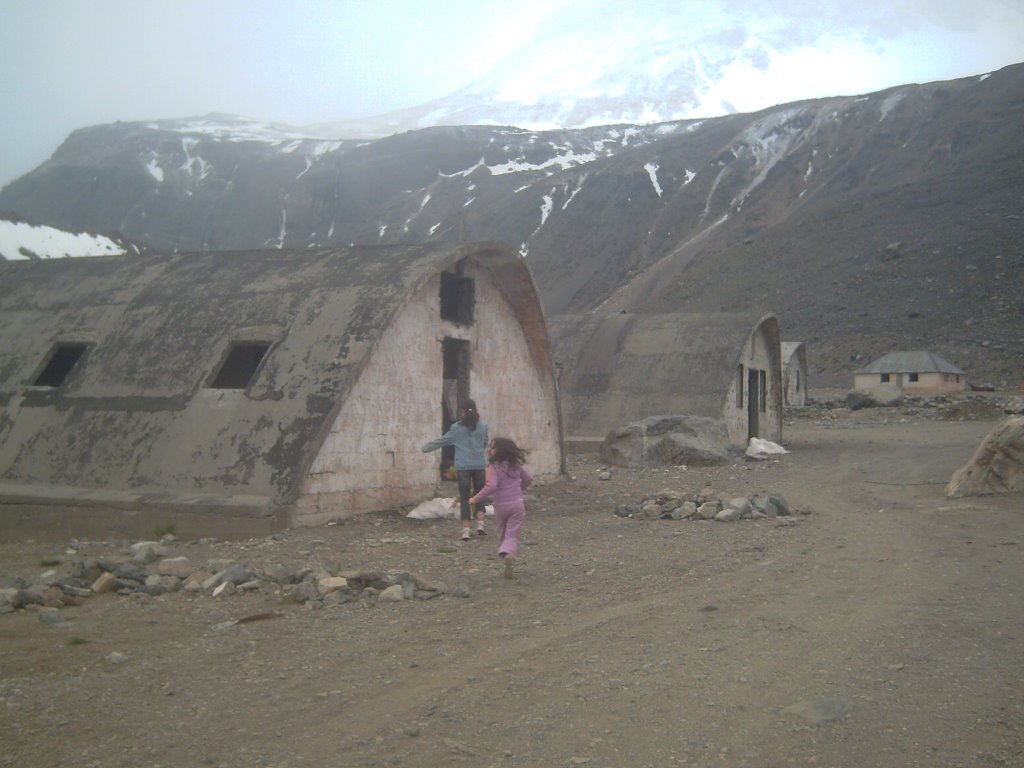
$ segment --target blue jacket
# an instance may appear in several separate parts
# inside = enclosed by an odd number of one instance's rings
[[[456,470],[468,470],[485,469],[488,463],[485,453],[488,443],[488,428],[485,422],[479,421],[475,428],[471,430],[457,421],[449,429],[444,435],[425,444],[421,450],[425,453],[447,446],[453,445],[455,449],[454,466]]]

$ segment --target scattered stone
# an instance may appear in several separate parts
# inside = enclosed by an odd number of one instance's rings
[[[237,590],[234,584],[230,581],[224,581],[214,588],[211,594],[214,597],[226,597],[235,594]]]
[[[145,565],[154,561],[166,554],[166,550],[159,542],[153,541],[141,541],[131,545],[130,549],[132,562],[139,565]]]
[[[121,664],[127,661],[127,657],[124,653],[118,652],[111,652],[106,658],[107,661],[114,664]]]
[[[750,516],[752,509],[752,503],[748,498],[744,497],[730,499],[725,503],[725,507],[736,511],[740,517],[746,517]]]
[[[739,520],[789,518],[793,513],[784,497],[777,493],[755,494],[749,497],[737,497],[722,501],[713,489],[706,487],[688,497],[679,491],[663,490],[653,496],[642,499],[638,504],[620,504],[613,509],[616,517],[634,517],[646,519],[696,520],[716,520],[720,522],[731,522]],[[796,510],[801,514],[811,514],[809,509]],[[797,524],[794,520],[786,525]]]
[[[221,583],[230,583],[236,586],[239,584],[252,580],[256,577],[256,572],[251,566],[240,564],[232,564],[217,575]]]
[[[181,556],[179,557],[169,558],[162,560],[156,565],[155,570],[157,574],[165,576],[173,576],[182,579],[188,578],[193,573],[195,569],[188,557]]]
[[[60,623],[64,620],[59,609],[51,607],[45,607],[39,612],[38,619],[41,623],[49,625],[55,625]]]
[[[117,579],[111,572],[105,572],[93,583],[91,588],[94,593],[98,594],[102,594],[114,591],[117,584]]]
[[[350,590],[348,579],[342,576],[329,576],[319,580],[317,584],[318,593],[322,596],[328,595],[338,590]]]
[[[405,592],[401,584],[395,584],[383,590],[377,599],[382,602],[399,602],[406,599]]]

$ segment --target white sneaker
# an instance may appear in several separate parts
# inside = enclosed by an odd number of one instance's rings
[[[461,539],[465,541],[471,539],[470,533],[470,529],[466,527],[462,529]]]
[[[483,520],[477,522],[476,531],[479,536],[483,536],[486,535],[485,524]]]

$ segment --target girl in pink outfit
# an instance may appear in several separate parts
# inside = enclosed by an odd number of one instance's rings
[[[486,472],[486,485],[470,499],[471,503],[478,504],[485,498],[493,496],[494,515],[499,537],[499,556],[504,560],[504,577],[511,580],[519,545],[519,534],[526,515],[523,499],[523,490],[533,482],[532,474],[524,467],[527,452],[519,447],[510,438],[496,437],[491,443],[487,453],[489,462]]]

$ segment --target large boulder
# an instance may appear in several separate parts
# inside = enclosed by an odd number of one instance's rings
[[[708,417],[681,415],[654,416],[620,427],[609,432],[600,447],[599,456],[606,463],[626,467],[667,466],[686,465],[703,466],[727,463],[735,459],[735,448],[730,444],[726,427],[723,421]]]
[[[952,497],[973,496],[1024,490],[1024,416],[1014,416],[1004,420],[983,440],[969,462],[954,473],[946,489],[946,495]]]
[[[868,391],[854,390],[848,393],[846,397],[846,405],[851,410],[859,410],[864,408],[885,407],[895,407],[902,404],[904,396],[902,390],[897,385],[890,383],[876,385]]]

